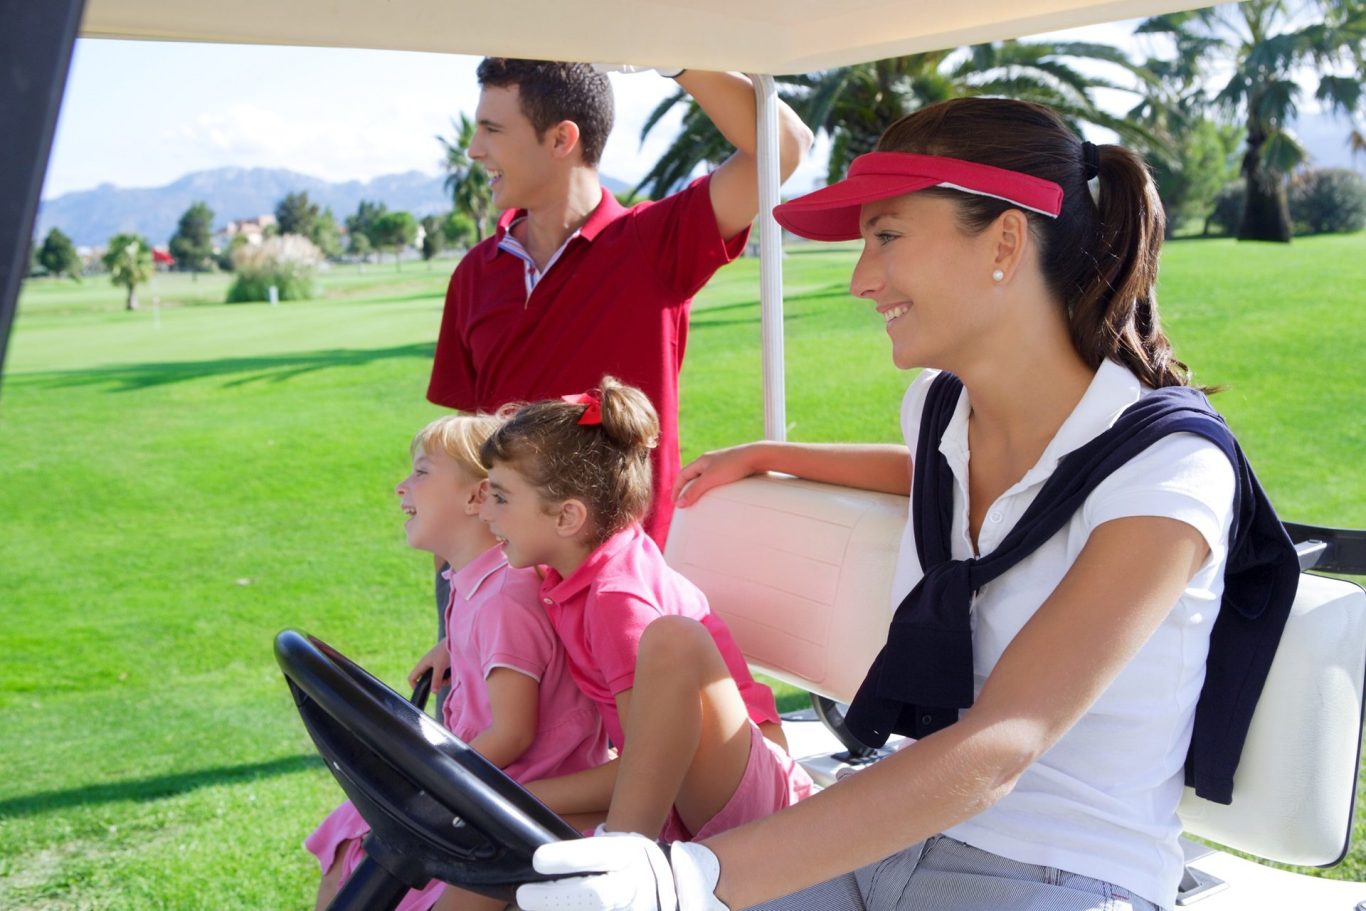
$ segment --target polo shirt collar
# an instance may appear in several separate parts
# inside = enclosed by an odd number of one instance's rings
[[[457,592],[466,600],[472,598],[484,582],[496,572],[504,568],[508,563],[501,545],[495,545],[484,552],[458,571],[446,570],[442,575],[449,581],[453,592]]]
[[[603,568],[623,552],[637,545],[639,539],[644,533],[638,524],[633,524],[613,535],[591,552],[584,562],[565,579],[554,569],[548,566],[541,590],[543,596],[562,603],[580,594],[598,578]]]
[[[1136,375],[1125,366],[1106,359],[1100,366],[1082,398],[1048,444],[1037,462],[1020,480],[1002,495],[1013,493],[1043,482],[1051,475],[1062,458],[1113,425],[1122,412],[1139,400],[1144,389]],[[969,451],[967,437],[970,407],[966,387],[938,447],[955,473],[965,478]]]
[[[578,236],[590,242],[608,225],[614,221],[627,210],[606,187],[600,187],[601,196],[599,204],[595,207],[579,230]],[[527,215],[529,210],[521,209],[508,209],[500,215],[495,236],[495,243],[490,246],[487,258],[491,259],[498,254],[498,244],[516,220]]]

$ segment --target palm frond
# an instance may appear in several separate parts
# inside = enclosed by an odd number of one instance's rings
[[[1268,135],[1260,150],[1259,156],[1263,166],[1267,171],[1278,174],[1289,174],[1295,168],[1308,159],[1308,151],[1288,130],[1277,130]]]

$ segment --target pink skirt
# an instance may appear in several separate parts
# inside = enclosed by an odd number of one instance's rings
[[[365,856],[361,842],[371,829],[349,800],[336,808],[304,842],[304,846],[318,858],[323,874],[328,873],[336,863],[342,864],[342,882],[348,880]],[[421,890],[409,890],[397,907],[397,911],[429,911],[445,888],[445,882],[433,880]],[[339,854],[338,850],[344,843],[346,849]]]

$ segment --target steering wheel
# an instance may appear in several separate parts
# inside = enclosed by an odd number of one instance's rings
[[[275,652],[305,726],[325,762],[372,831],[363,844],[367,855],[330,908],[394,908],[408,888],[422,888],[433,878],[511,902],[516,885],[549,879],[532,868],[532,853],[543,844],[580,837],[580,833],[505,774],[406,699],[323,642],[291,629],[276,636]]]

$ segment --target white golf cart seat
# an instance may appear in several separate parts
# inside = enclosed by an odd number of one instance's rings
[[[895,556],[906,517],[907,498],[846,489],[775,475],[747,479],[709,492],[694,506],[675,513],[667,550],[669,563],[703,589],[715,610],[725,618],[753,669],[840,703],[850,700],[883,640],[890,617],[890,589]],[[1366,682],[1366,593],[1352,583],[1306,573],[1254,719],[1235,780],[1233,805],[1222,806],[1197,798],[1189,788],[1179,810],[1187,833],[1279,863],[1325,866],[1340,862],[1350,844]],[[830,756],[803,758],[818,776],[830,780]],[[1183,903],[1208,886],[1192,870]]]

